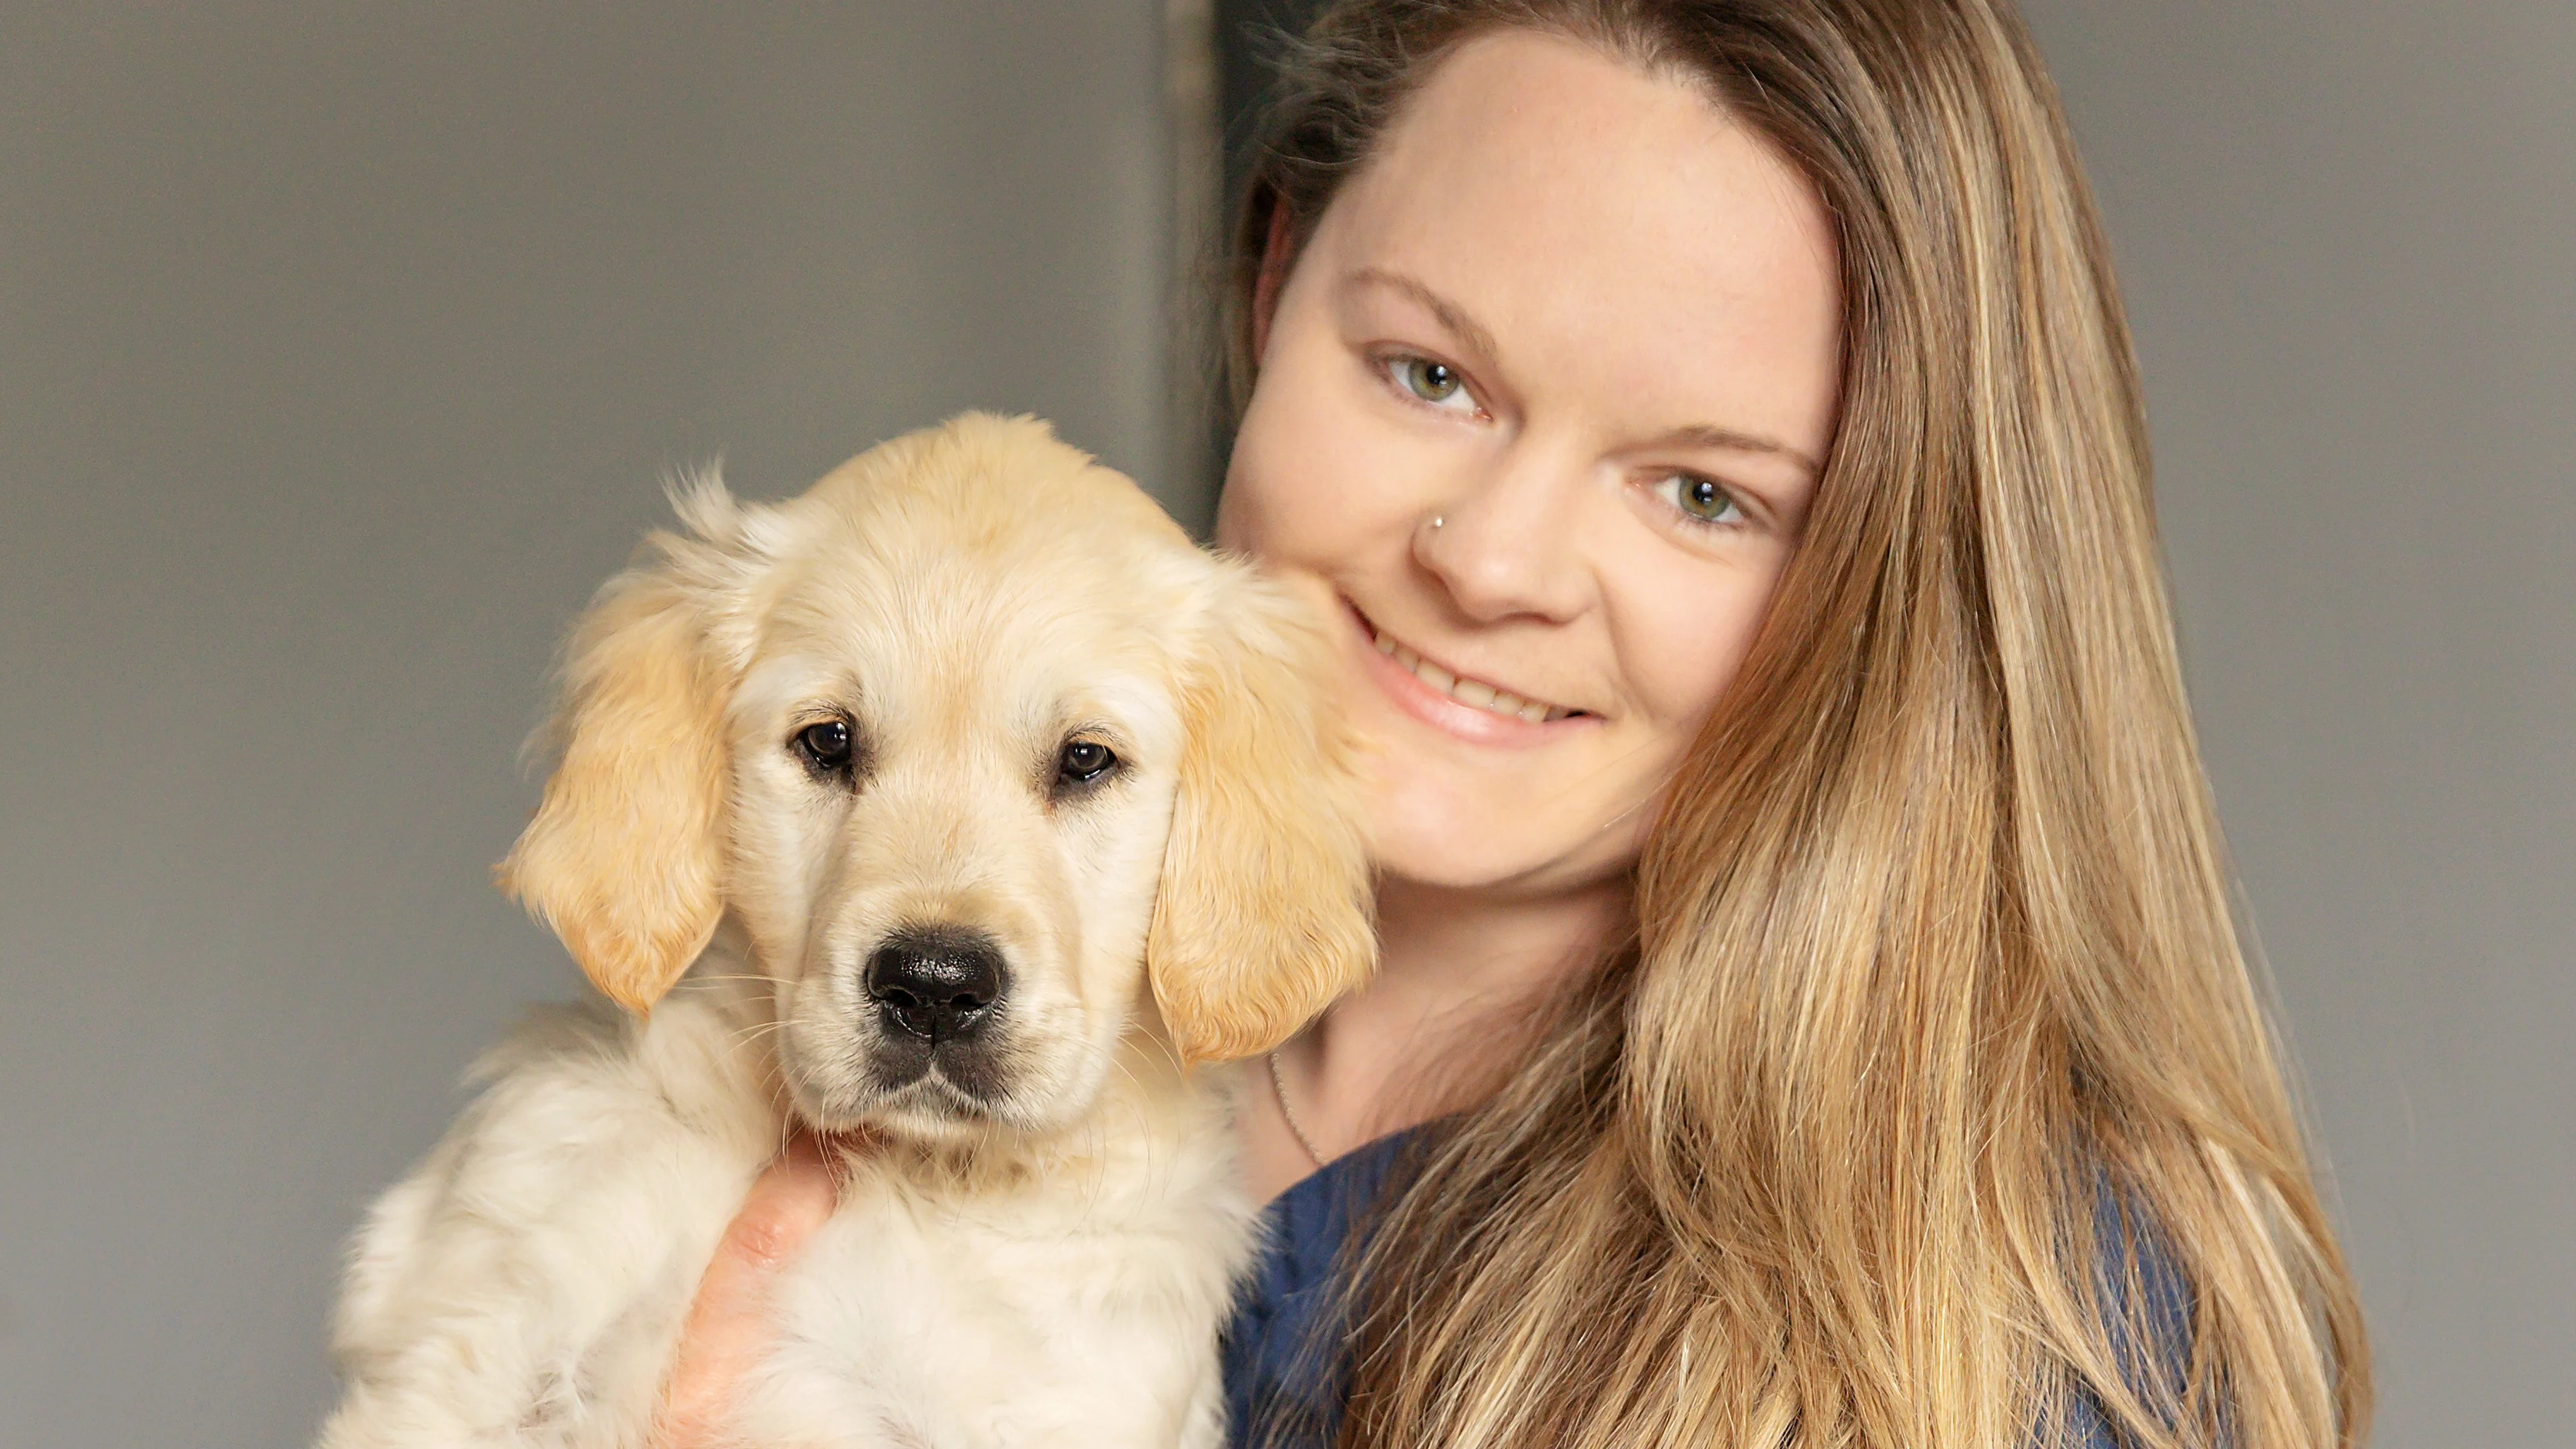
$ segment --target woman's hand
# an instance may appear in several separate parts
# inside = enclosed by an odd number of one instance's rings
[[[708,1265],[686,1322],[664,1390],[657,1449],[709,1449],[718,1443],[724,1416],[741,1379],[776,1337],[768,1303],[779,1270],[833,1212],[837,1186],[821,1145],[800,1129],[754,1184]]]

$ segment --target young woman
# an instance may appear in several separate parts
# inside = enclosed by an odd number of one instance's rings
[[[1245,1158],[1281,1229],[1229,1346],[1238,1436],[1353,1445],[2352,1445],[2364,1434],[2370,1394],[2357,1302],[2318,1199],[2228,905],[2225,868],[2183,697],[2154,537],[2137,381],[2099,227],[2037,57],[2006,0],[1356,0],[1331,10],[1296,51],[1245,205],[1233,294],[1241,419],[1218,535],[1311,592],[1342,620],[1362,724],[1380,743],[1381,976],[1266,1064],[1273,1090],[1243,1120]],[[670,1392],[675,1445],[761,1340],[760,1276],[830,1204],[829,1178],[799,1155],[764,1180],[710,1274]]]

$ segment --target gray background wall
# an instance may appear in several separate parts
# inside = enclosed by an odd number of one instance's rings
[[[2393,0],[2047,0],[2028,4],[2106,208],[2146,374],[2164,523],[2207,760],[2315,1110],[2378,1347],[2384,1446],[2576,1445],[2576,870],[2576,4],[2556,0],[2434,7]]]
[[[513,766],[558,628],[659,513],[659,473],[722,449],[743,492],[787,493],[865,442],[971,404],[1037,409],[1118,465],[1164,484],[1165,144],[1155,2],[819,6],[0,7],[0,1409],[0,1444],[220,1446],[297,1442],[330,1394],[320,1336],[338,1238],[453,1112],[455,1073],[524,1001],[572,993],[560,953],[484,884],[533,795]],[[2334,1173],[2381,1348],[2385,1445],[2553,1445],[2576,1423],[2576,1067],[2564,1045],[2576,1014],[2576,6],[2520,0],[2441,13],[2389,0],[2031,4],[2106,202],[2147,366],[2173,564],[2209,758]]]

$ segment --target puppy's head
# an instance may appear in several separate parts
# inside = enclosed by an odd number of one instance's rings
[[[690,535],[656,535],[646,561],[609,583],[573,635],[554,772],[537,815],[501,868],[502,883],[556,930],[595,985],[643,1013],[684,973],[728,910],[741,922],[776,995],[778,1060],[799,1109],[822,1126],[876,1125],[933,1137],[1050,1129],[1082,1114],[1131,1024],[1160,1032],[1185,1062],[1266,1051],[1363,976],[1373,956],[1352,754],[1330,695],[1331,649],[1312,610],[1236,563],[1200,552],[1134,487],[1027,421],[972,416],[871,450],[786,505],[739,506],[710,482],[679,500]]]

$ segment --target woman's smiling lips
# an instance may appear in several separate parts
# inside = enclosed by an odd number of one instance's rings
[[[1461,677],[1383,631],[1345,599],[1359,639],[1366,672],[1404,712],[1451,735],[1482,745],[1526,746],[1556,739],[1567,729],[1588,724],[1595,717],[1542,701],[1524,698],[1484,681]]]

